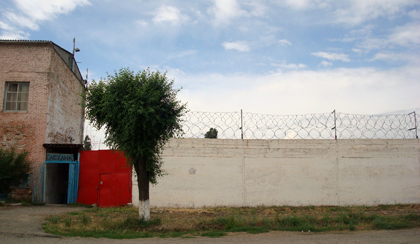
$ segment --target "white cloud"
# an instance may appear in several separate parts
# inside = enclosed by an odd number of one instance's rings
[[[391,48],[396,45],[401,46],[407,47],[420,46],[420,22],[413,22],[411,23],[407,23],[406,25],[393,28],[388,36],[384,38],[370,37],[365,38],[362,42],[356,44],[357,47],[368,50]]]
[[[148,23],[144,20],[139,20],[135,21],[135,24],[138,26],[144,27],[148,26]]]
[[[29,38],[29,34],[22,31],[15,30],[13,31],[3,31],[1,35],[0,34],[0,39],[9,40],[18,40],[27,39]]]
[[[176,58],[180,58],[186,56],[193,55],[198,52],[195,50],[187,50],[183,51],[175,53],[169,54],[167,58],[170,59]]]
[[[322,10],[331,13],[329,22],[333,24],[337,24],[358,25],[368,21],[382,17],[392,19],[398,16],[405,14],[406,8],[417,5],[419,4],[418,0],[342,0],[338,1],[332,0],[283,0],[278,2],[297,10]],[[417,16],[415,12],[411,12],[410,15]]]
[[[300,70],[280,71],[268,74],[209,74],[183,75],[176,78],[177,82],[184,87],[180,94],[180,99],[188,103],[189,109],[193,111],[238,111],[242,109],[247,112],[274,114],[296,114],[329,112],[335,109],[340,112],[349,113],[374,114],[398,110],[412,107],[416,104],[420,104],[418,93],[420,86],[418,79],[420,72],[417,66],[407,66],[398,68],[385,70],[370,68],[339,68],[316,71],[312,70]]]
[[[420,19],[420,10],[413,10],[409,12],[408,15],[412,18],[416,19]]]
[[[54,18],[58,15],[67,13],[73,11],[76,7],[81,6],[89,5],[90,4],[88,0],[59,0],[61,1],[53,0],[14,0],[18,9],[25,15],[29,18],[33,20],[39,21],[44,20],[50,20]]]
[[[10,31],[14,29],[9,25],[5,23],[2,21],[0,21],[0,29],[7,30],[5,31]]]
[[[285,39],[281,39],[280,41],[279,39],[279,44],[283,46],[285,46],[292,45],[290,41],[289,43],[289,41]]]
[[[331,66],[334,65],[330,62],[323,60],[325,61],[323,61],[319,64],[322,66],[329,67],[327,66]]]
[[[386,53],[378,53],[371,59],[370,60],[370,61],[381,60],[387,60],[393,57],[391,56],[393,55]]]
[[[226,42],[222,43],[222,46],[227,50],[236,50],[242,52],[246,52],[250,51],[250,47],[249,46],[246,42],[239,41],[237,42]]]
[[[180,24],[183,21],[187,20],[188,18],[186,15],[182,14],[180,10],[178,8],[171,6],[163,5],[157,9],[155,15],[153,19],[154,23],[158,24],[161,23],[168,22],[174,25]]]
[[[307,67],[307,65],[300,63],[299,64],[287,63],[286,61],[282,61],[280,64],[276,63],[273,63],[272,66],[278,67],[291,70],[303,69]]]
[[[208,9],[208,13],[212,15],[214,15],[214,23],[217,25],[223,24],[227,24],[229,23],[231,19],[236,18],[242,16],[247,16],[248,14],[245,10],[241,9],[239,4],[238,4],[236,0],[214,0],[214,6],[213,6]]]
[[[402,53],[388,52],[384,51],[386,52],[381,52],[377,53],[370,59],[367,61],[379,61],[377,60],[392,62],[397,62],[401,63],[401,61],[405,62],[414,63],[420,63],[420,58],[418,55],[411,53]]]
[[[381,17],[389,18],[393,18],[400,14],[404,13],[405,7],[413,6],[418,4],[418,0],[379,0],[381,1],[373,0],[354,0],[350,1],[343,1],[333,13],[334,17],[333,23],[343,23],[353,25],[361,24],[369,20],[375,19]]]
[[[350,62],[350,60],[346,54],[333,53],[323,52],[314,52],[316,53],[311,53],[312,55],[324,58],[330,60],[340,60],[344,62]]]
[[[396,44],[402,46],[406,46],[419,45],[420,43],[420,24],[419,22],[415,22],[413,23],[409,23],[403,26],[396,27],[393,32],[390,36],[388,42],[392,44]]]
[[[304,9],[309,8],[313,6],[312,2],[309,0],[284,0],[283,3],[293,8],[298,9]]]
[[[10,23],[13,23],[19,27],[28,28],[32,30],[38,30],[38,25],[32,20],[23,16],[18,16],[14,13],[10,12],[6,12],[5,16]]]
[[[264,16],[266,13],[267,7],[260,3],[256,1],[254,3],[254,1],[252,2],[244,2],[253,7],[253,9],[248,13],[251,14],[253,16]]]
[[[85,6],[90,4],[88,0],[59,0],[61,1],[53,0],[14,0],[16,8],[15,10],[5,10],[4,13],[3,25],[0,25],[0,27],[3,31],[1,37],[4,38],[6,37],[14,39],[27,39],[30,35],[24,31],[25,29],[38,30],[40,22],[55,19],[59,15],[69,13],[79,6]]]

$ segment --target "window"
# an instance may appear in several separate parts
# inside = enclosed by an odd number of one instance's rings
[[[21,178],[21,182],[17,185],[13,187],[17,188],[30,188],[31,182],[31,174],[28,173],[22,180]]]
[[[29,82],[6,82],[5,102],[4,106],[4,110],[7,111],[27,111],[28,109],[29,86]]]

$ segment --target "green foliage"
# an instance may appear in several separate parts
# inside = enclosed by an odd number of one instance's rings
[[[226,232],[214,231],[210,231],[208,232],[202,233],[201,236],[209,237],[212,238],[216,238],[224,236],[228,235],[227,234]]]
[[[92,223],[92,218],[88,216],[84,215],[82,215],[81,217],[80,215],[80,220],[84,225],[88,225],[88,224]]]
[[[84,149],[87,150],[87,151],[92,149],[91,142],[91,140],[89,136],[87,135],[86,135],[83,144],[84,142]]]
[[[0,148],[0,193],[5,194],[9,194],[12,190],[12,186],[17,185],[24,179],[26,178],[31,169],[31,165],[30,160],[29,162],[27,158],[28,152],[16,153],[14,149],[8,150]]]
[[[205,138],[212,139],[217,139],[218,135],[218,133],[217,129],[213,128],[209,128],[211,129],[207,132],[206,131]]]
[[[416,209],[410,210],[408,214],[404,211],[395,215],[387,213],[383,214],[379,209],[378,215],[372,214],[369,210],[377,208],[353,207],[339,213],[326,207],[325,211],[319,210],[312,215],[308,215],[306,207],[295,207],[296,213],[288,215],[284,212],[275,216],[271,214],[267,216],[265,211],[252,211],[257,208],[220,208],[209,210],[210,215],[180,214],[167,211],[157,214],[149,221],[137,218],[138,212],[135,208],[124,207],[120,208],[95,208],[48,218],[43,227],[47,233],[69,236],[76,236],[102,238],[135,238],[158,237],[164,238],[173,237],[192,238],[198,236],[218,237],[223,236],[230,232],[262,233],[274,230],[279,231],[297,231],[312,232],[345,230],[356,231],[363,230],[416,228],[420,226],[420,215]],[[391,211],[395,211],[395,207],[390,206]],[[203,218],[195,223],[195,218]],[[345,210],[341,206],[339,210]]]
[[[108,75],[107,79],[97,82],[93,81],[89,86],[86,95],[86,115],[96,128],[104,127],[107,138],[105,142],[110,147],[124,152],[128,159],[129,163],[133,164],[138,174],[138,162],[145,162],[149,182],[156,183],[157,177],[162,176],[161,166],[162,161],[160,156],[164,145],[170,138],[182,133],[181,118],[186,111],[186,105],[175,99],[179,89],[173,89],[174,81],[167,78],[166,73],[152,72],[147,69],[143,71],[135,73],[126,67],[112,75]]]
[[[160,218],[156,218],[149,221],[144,220],[144,219],[132,217],[129,217],[124,220],[124,221],[120,226],[119,228],[122,229],[143,229],[152,226],[160,225],[161,224],[161,220]]]

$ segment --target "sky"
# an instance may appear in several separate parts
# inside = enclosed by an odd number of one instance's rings
[[[169,78],[175,80],[175,88],[183,87],[178,96],[180,100],[187,103],[190,111],[221,112],[231,112],[243,110],[247,112],[280,115],[337,112],[356,114],[406,113],[420,108],[420,0],[260,0],[204,0],[198,1],[182,0],[123,0],[0,0],[0,39],[50,40],[69,51],[73,50],[73,38],[76,38],[76,45],[81,51],[75,54],[84,78],[88,69],[88,81],[100,79],[124,67],[137,71],[146,69],[166,71]]]

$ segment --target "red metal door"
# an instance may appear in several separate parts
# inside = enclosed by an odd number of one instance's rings
[[[109,173],[102,173],[100,174],[99,191],[99,201],[98,206],[101,207],[107,207],[114,206],[113,199],[114,198],[112,192],[112,182],[111,174]]]
[[[113,206],[126,205],[131,202],[132,195],[131,190],[132,185],[131,180],[131,167],[126,165],[126,159],[123,154],[116,151],[108,150],[101,150],[99,151],[85,151],[81,152],[80,163],[80,171],[78,195],[77,203],[90,204],[88,205],[96,204],[101,207],[108,207]]]

